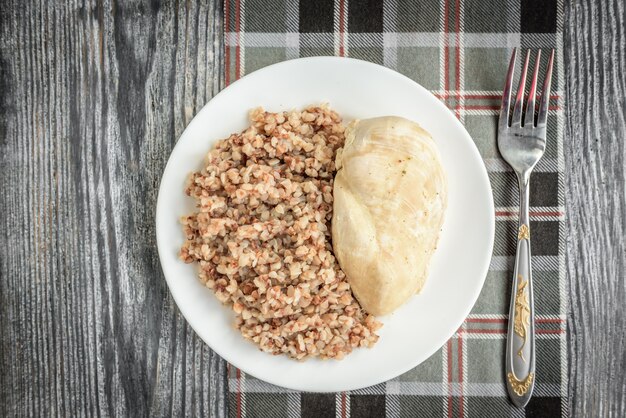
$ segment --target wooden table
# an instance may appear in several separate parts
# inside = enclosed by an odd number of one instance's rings
[[[32,1],[3,1],[0,10],[1,35],[0,200],[0,415],[109,415],[114,416],[223,415],[226,409],[225,363],[192,332],[169,295],[158,261],[155,240],[154,213],[158,182],[174,143],[195,114],[220,88],[223,67],[221,3],[217,2],[165,2],[161,5],[129,3],[123,6],[106,1],[66,2]],[[567,270],[571,285],[569,328],[571,410],[576,417],[626,416],[626,184],[625,180],[626,138],[626,64],[625,9],[623,0],[579,0],[566,5],[564,35],[566,124],[565,143],[567,218]]]

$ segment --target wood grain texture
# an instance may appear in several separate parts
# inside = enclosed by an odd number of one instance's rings
[[[32,1],[4,1],[0,10],[0,215],[0,416],[223,416],[226,411],[225,363],[197,338],[181,316],[166,288],[158,262],[153,217],[159,179],[175,140],[200,107],[222,86],[221,5],[219,1],[188,2]],[[567,270],[570,283],[570,410],[573,416],[626,416],[626,241],[626,123],[626,65],[625,8],[622,0],[579,0],[566,3],[564,35],[565,84],[565,151],[567,211]]]
[[[218,91],[222,80],[221,6],[219,2],[182,2],[38,1],[3,1],[1,7],[1,122],[0,275],[0,416],[224,416],[225,407],[225,364],[188,328],[167,290],[156,253],[154,215],[158,184],[172,146],[194,114]]]
[[[566,9],[564,43],[566,102],[565,142],[567,231],[567,271],[570,282],[570,301],[571,319],[569,323],[571,410],[576,417],[625,417],[626,413],[626,164],[626,64],[625,9],[623,0],[574,0]]]

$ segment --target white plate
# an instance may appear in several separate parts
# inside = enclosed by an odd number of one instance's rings
[[[448,109],[428,91],[408,78],[384,67],[359,60],[331,57],[315,57],[282,62],[257,71],[237,81],[214,97],[195,117],[179,139],[170,157],[161,181],[156,212],[157,243],[162,267],[170,290],[181,312],[200,337],[223,358],[243,371],[273,384],[297,390],[326,392],[351,390],[376,384],[400,375],[424,361],[441,347],[455,332],[469,313],[482,288],[491,257],[494,235],[494,207],[488,175],[478,151],[466,130]],[[423,291],[391,315],[381,318],[384,325],[380,332],[380,339],[373,349],[358,349],[341,361],[311,360],[300,362],[264,353],[243,338],[233,326],[234,317],[230,310],[219,303],[210,290],[201,285],[196,276],[195,266],[184,264],[177,257],[184,238],[179,217],[194,211],[193,200],[184,195],[183,188],[189,173],[200,168],[204,157],[215,141],[246,128],[249,110],[260,105],[270,111],[297,109],[326,101],[347,120],[387,115],[399,115],[416,121],[431,133],[438,147],[449,179],[449,202],[439,246],[432,262],[430,275]]]

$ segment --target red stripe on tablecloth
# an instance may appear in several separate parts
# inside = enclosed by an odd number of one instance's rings
[[[448,417],[452,417],[452,369],[452,343],[450,338],[447,343],[447,353],[448,385]]]
[[[444,46],[444,99],[447,99],[448,96],[447,93],[449,89],[449,75],[448,73],[449,69],[448,46],[448,0],[444,0],[444,39],[445,37]]]
[[[456,0],[456,20],[455,22],[456,38],[455,71],[456,75],[456,90],[459,91],[461,90],[460,85],[460,76],[461,78],[460,69],[460,17],[461,11],[460,4],[460,0]],[[460,102],[457,102],[456,111],[456,117],[460,120]]]
[[[458,330],[461,331],[457,340],[458,369],[460,388],[459,404],[460,408],[460,417],[462,418],[464,416],[463,393],[463,351],[462,353],[463,345],[463,337],[462,328]]]
[[[555,211],[530,211],[528,216],[563,216],[565,212]],[[518,215],[518,211],[496,211],[495,214],[497,216],[514,216]]]
[[[507,320],[503,318],[466,318],[466,322],[489,323],[505,323]],[[541,323],[564,323],[566,320],[559,318],[536,318],[534,322]]]
[[[344,0],[340,0],[339,5],[339,18],[340,22],[339,23],[339,54],[342,58],[345,54],[344,49],[344,12],[345,14],[344,6],[345,8]]]
[[[505,323],[507,320],[503,318],[477,318],[467,317],[466,322],[490,323]],[[560,318],[536,318],[534,322],[541,323],[562,323],[566,321]]]
[[[241,53],[240,38],[240,0],[235,0],[235,20],[236,42],[236,60],[235,64],[236,68],[236,79],[239,79],[241,75],[240,62]]]
[[[500,110],[500,105],[466,105],[462,107],[461,108],[461,109],[466,110]],[[561,110],[561,106],[549,106],[548,110]]]
[[[225,75],[224,73],[225,81],[225,85],[228,86],[230,82],[230,73],[229,69],[230,65],[230,46],[225,44],[225,62],[224,67]],[[227,37],[230,30],[230,24],[229,20],[230,16],[230,0],[225,0],[225,32]]]
[[[478,334],[482,333],[491,334],[497,334],[506,333],[506,329],[467,329],[465,332],[472,334]]]
[[[500,329],[468,329],[464,331],[471,334],[482,334],[480,333],[489,334],[507,334],[507,329],[502,328]],[[535,330],[537,334],[563,334],[565,330],[559,329],[557,330]]]
[[[242,416],[241,401],[241,373],[239,369],[238,368],[236,372],[237,384],[237,392],[236,396],[237,400],[237,417],[239,418]]]
[[[507,320],[503,319],[493,318],[468,318],[467,317],[466,322],[473,322],[492,323],[503,323]]]
[[[502,97],[502,95],[496,94],[491,95],[487,94],[488,95],[482,94],[470,94],[448,93],[446,92],[445,94],[433,93],[435,97],[439,98],[443,98],[445,96],[452,98],[478,99],[493,100],[500,100]],[[558,95],[550,95],[551,100],[557,100],[561,97]]]
[[[346,418],[346,393],[344,392],[342,392],[341,397],[341,416],[342,418]]]

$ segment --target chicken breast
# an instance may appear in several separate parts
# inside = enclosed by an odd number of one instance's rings
[[[351,285],[354,294],[365,310],[374,315],[383,315],[394,311],[423,287],[428,274],[428,266],[437,244],[447,202],[447,180],[435,145],[430,135],[416,123],[405,118],[388,116],[358,121],[347,127],[345,147],[336,156],[337,173],[334,184],[334,203],[332,225],[332,235],[334,252]]]

